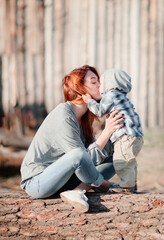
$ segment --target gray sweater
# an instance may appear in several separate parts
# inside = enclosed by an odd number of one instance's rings
[[[67,102],[60,104],[47,116],[38,130],[35,135],[31,143],[24,159],[21,166],[21,175],[22,179],[21,183],[21,187],[24,188],[27,180],[36,175],[44,171],[44,169],[68,152],[76,148],[82,148],[90,154],[91,158],[95,165],[98,165],[104,161],[110,155],[112,155],[112,147],[109,142],[108,142],[102,152],[93,141],[88,147],[83,135],[82,130],[79,126],[74,110],[73,106],[71,102]]]

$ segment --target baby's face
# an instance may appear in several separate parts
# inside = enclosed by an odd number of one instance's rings
[[[101,94],[104,90],[103,89],[103,85],[104,75],[103,73],[100,77],[100,92]]]

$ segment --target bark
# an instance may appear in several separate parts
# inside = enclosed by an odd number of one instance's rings
[[[0,196],[0,202],[1,206],[0,211],[0,234],[3,239],[15,239],[60,239],[79,240],[86,239],[95,240],[136,239],[136,240],[147,239],[151,240],[164,239],[164,223],[163,219],[164,209],[164,194],[156,193],[143,193],[127,195],[125,194],[99,194],[91,192],[87,194],[90,206],[89,212],[84,214],[80,214],[74,211],[71,206],[62,202],[61,198],[40,199],[36,199],[29,197],[22,191],[5,191],[1,189]]]

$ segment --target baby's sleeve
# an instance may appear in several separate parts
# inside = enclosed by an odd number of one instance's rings
[[[93,99],[90,100],[88,104],[88,107],[90,111],[96,115],[96,116],[101,117],[108,113],[110,113],[110,112],[113,107],[113,103],[111,95],[107,94],[104,94],[104,95],[101,100],[100,103],[98,103]]]

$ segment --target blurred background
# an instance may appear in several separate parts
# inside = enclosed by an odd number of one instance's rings
[[[62,78],[75,68],[87,64],[91,65],[97,68],[101,75],[105,69],[114,68],[120,68],[127,72],[132,78],[133,88],[129,96],[141,118],[145,135],[145,145],[139,156],[139,188],[143,191],[164,191],[164,180],[163,176],[164,166],[164,69],[164,0],[0,0],[0,187],[4,189],[10,188],[19,189],[20,176],[19,171],[20,165],[34,134],[48,113],[58,104],[63,101],[62,86]],[[101,128],[100,123],[95,123],[96,132]]]

